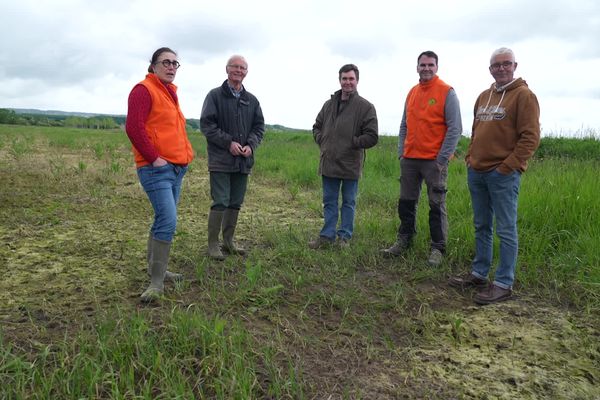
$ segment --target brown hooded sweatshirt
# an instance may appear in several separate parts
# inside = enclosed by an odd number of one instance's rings
[[[527,167],[527,160],[532,157],[539,144],[540,137],[539,106],[536,96],[528,87],[523,78],[519,78],[498,89],[495,84],[480,94],[476,101],[474,109],[474,119],[470,144],[465,158],[467,165],[477,171],[490,171],[496,169],[501,173],[506,175],[516,170],[524,173]]]

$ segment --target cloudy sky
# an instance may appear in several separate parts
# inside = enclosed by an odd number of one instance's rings
[[[355,63],[360,69],[359,93],[373,103],[377,109],[381,134],[397,134],[403,105],[408,90],[417,83],[416,58],[422,50],[434,50],[440,57],[438,75],[455,88],[461,103],[464,130],[469,133],[472,120],[472,106],[478,94],[493,82],[487,68],[492,50],[504,46],[512,48],[519,64],[516,75],[524,78],[540,100],[543,135],[567,134],[584,130],[600,132],[600,3],[596,0],[506,0],[499,2],[469,0],[410,2],[387,0],[289,0],[205,1],[110,0],[94,1],[72,0],[20,0],[0,3],[1,48],[4,55],[0,62],[0,108],[24,108],[116,114],[126,114],[128,92],[144,77],[150,56],[157,47],[168,46],[177,51],[182,65],[176,78],[183,113],[189,118],[198,118],[205,95],[225,79],[225,64],[229,54],[244,54],[250,65],[245,87],[259,98],[267,123],[309,130],[323,102],[338,88],[337,71],[342,64]]]

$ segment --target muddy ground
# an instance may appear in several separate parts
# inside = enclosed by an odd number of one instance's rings
[[[205,165],[199,160],[186,179],[181,201],[179,226],[171,263],[189,279],[184,286],[167,286],[167,301],[150,309],[139,302],[139,295],[147,283],[143,261],[151,210],[139,186],[126,149],[117,153],[114,159],[96,159],[92,149],[65,151],[57,157],[40,145],[36,151],[16,157],[5,148],[0,149],[0,322],[3,342],[12,344],[14,350],[33,353],[52,341],[63,340],[93,326],[97,318],[109,318],[114,311],[122,315],[135,310],[167,315],[173,307],[203,307],[207,314],[221,314],[240,321],[258,343],[268,343],[278,349],[282,365],[292,360],[301,375],[307,398],[324,399],[358,398],[369,399],[435,398],[506,399],[600,399],[600,316],[517,287],[516,299],[497,305],[477,308],[471,300],[472,293],[459,293],[444,284],[451,267],[416,281],[404,261],[358,256],[337,280],[314,281],[285,287],[279,301],[264,306],[227,301],[227,288],[235,288],[242,274],[243,258],[221,264],[205,260],[205,223],[209,201]],[[240,225],[248,228],[239,237],[260,256],[261,247],[272,253],[273,244],[262,240],[270,224],[285,226],[303,222],[311,232],[320,225],[319,214],[306,204],[318,204],[318,194],[291,195],[260,175],[252,179]],[[222,293],[211,293],[198,278],[199,265],[215,286],[225,288]],[[390,286],[397,282],[403,282],[400,298],[394,298]],[[303,255],[304,243],[290,243]],[[318,263],[305,276],[320,272]]]

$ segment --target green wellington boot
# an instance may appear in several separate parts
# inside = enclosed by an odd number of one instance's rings
[[[246,255],[246,250],[242,248],[237,246],[234,241],[234,235],[238,220],[239,210],[233,209],[226,209],[224,212],[224,216],[222,225],[223,243],[223,250],[230,254]]]
[[[148,238],[147,247],[147,262],[148,266],[147,270],[148,276],[151,276],[152,249],[152,234],[150,233]],[[174,273],[167,270],[165,274],[165,281],[180,282],[184,280],[183,274]]]
[[[219,245],[219,233],[220,233],[224,215],[224,210],[213,210],[211,209],[209,213],[208,224],[208,256],[213,259],[221,261],[225,259],[225,257],[223,254]]]
[[[152,259],[150,267],[151,273],[151,282],[148,288],[143,293],[140,299],[144,302],[150,302],[158,300],[164,291],[164,280],[170,253],[171,243],[155,239],[152,239],[151,247],[152,255]]]

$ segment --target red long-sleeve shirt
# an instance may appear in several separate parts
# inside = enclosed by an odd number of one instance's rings
[[[133,146],[139,151],[146,161],[153,163],[160,155],[154,146],[150,141],[145,128],[145,124],[152,108],[152,101],[151,96],[147,88],[138,83],[132,90],[128,99],[128,111],[126,121],[126,132]],[[167,86],[166,86],[170,94],[177,104],[178,100],[177,94]]]

